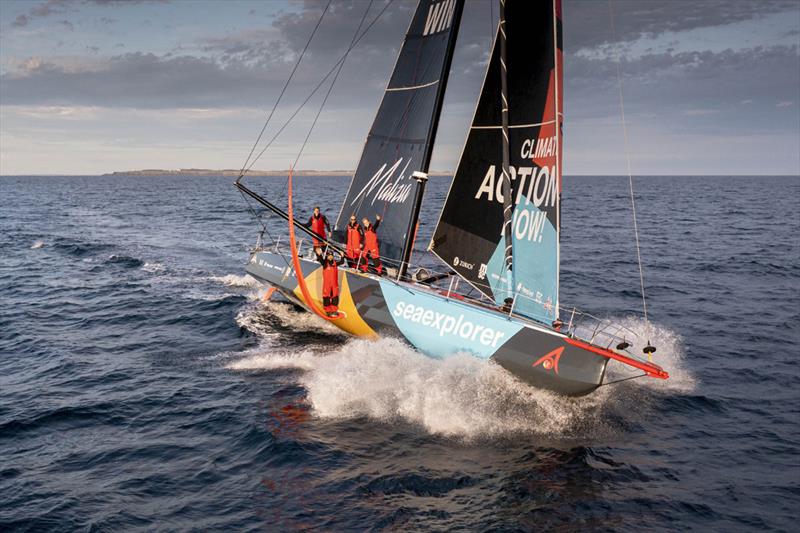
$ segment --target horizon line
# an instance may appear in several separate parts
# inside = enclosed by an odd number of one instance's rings
[[[12,174],[0,173],[0,178],[21,177],[171,177],[183,176],[190,177],[231,177],[222,175],[223,171],[208,170],[208,172],[164,170],[164,174],[159,174],[157,170],[143,172],[139,171],[119,171],[97,174],[73,173],[60,173]],[[800,172],[793,174],[780,173],[776,174],[733,173],[689,173],[675,174],[647,173],[633,174],[633,177],[800,177]],[[293,175],[305,177],[333,177],[352,176],[356,171],[336,170],[310,170],[296,170]],[[243,177],[258,177],[284,177],[281,170],[275,171],[252,171]],[[613,174],[599,174],[575,173],[573,174],[563,174],[564,177],[626,177],[627,173]],[[427,174],[432,177],[452,177],[454,173],[450,171],[432,171]],[[215,172],[220,172],[220,176],[214,176]],[[314,175],[302,175],[305,173],[313,173]]]

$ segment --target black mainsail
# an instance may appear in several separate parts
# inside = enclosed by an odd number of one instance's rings
[[[461,276],[498,304],[512,297],[515,312],[549,323],[558,316],[558,286],[561,173],[562,78],[560,0],[505,0],[505,54],[501,53],[502,35],[498,32],[471,128],[438,224],[429,248]],[[509,204],[503,179],[504,151],[510,159],[508,170],[511,188],[511,243],[512,269],[507,268],[504,204]],[[503,93],[507,81],[508,117],[505,129]],[[503,55],[507,71],[505,81],[502,75]],[[502,135],[506,130],[508,134],[506,151]]]
[[[376,116],[366,140],[362,154],[336,222],[334,232],[336,238],[343,242],[346,224],[352,214],[373,220],[376,214],[383,217],[379,232],[382,256],[392,263],[401,261],[413,210],[415,181],[412,177],[414,171],[427,172],[430,160],[448,74],[463,7],[463,0],[421,0],[416,9]]]

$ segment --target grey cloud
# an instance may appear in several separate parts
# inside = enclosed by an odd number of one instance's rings
[[[797,0],[770,0],[748,1],[714,0],[682,1],[626,0],[612,0],[616,41],[632,41],[644,36],[656,36],[668,32],[676,32],[725,25],[757,18],[773,13],[798,11]],[[609,2],[599,0],[565,0],[563,10],[564,24],[569,26],[569,32],[565,32],[565,49],[576,49],[611,42]]]
[[[153,54],[131,53],[113,57],[100,69],[76,72],[48,62],[32,62],[23,75],[0,75],[0,96],[4,104],[41,105],[85,105],[115,107],[166,108],[217,108],[251,106],[265,108],[286,77],[286,68],[251,66],[239,61],[220,62],[214,59],[189,56],[160,57]],[[371,88],[354,84],[346,94],[346,103],[352,104],[365,94],[372,92]],[[286,100],[286,104],[294,104],[305,95],[311,84],[300,81]],[[317,82],[318,73],[312,77]]]
[[[45,2],[34,6],[29,9],[28,14],[22,14],[18,16],[12,24],[12,26],[21,27],[27,26],[33,19],[47,17],[51,15],[64,13],[66,8],[66,0],[48,0]]]
[[[193,107],[269,107],[320,15],[321,3],[307,2],[299,12],[278,14],[271,27],[206,38],[196,44],[206,57],[189,56],[179,48],[162,56],[138,53],[118,55],[94,72],[74,72],[46,61],[23,73],[7,73],[0,77],[0,90],[4,104],[72,104],[156,108]],[[703,110],[739,106],[745,100],[754,117],[767,106],[774,112],[776,103],[793,100],[798,84],[798,46],[777,46],[739,50],[683,52],[665,51],[646,53],[622,62],[630,113],[643,113],[654,108],[673,118],[684,112],[699,118]],[[574,0],[565,4],[565,90],[570,113],[583,117],[615,115],[615,102],[597,105],[597,93],[615,94],[616,62],[607,54],[607,2]],[[406,29],[414,2],[400,2],[391,6],[349,58],[329,106],[352,107],[374,100],[388,77],[396,50]],[[701,16],[690,2],[615,1],[619,17],[618,36],[624,40],[646,32],[652,33],[731,22],[786,8],[787,2],[704,2]],[[344,51],[367,3],[335,0],[283,103],[291,106],[301,100]],[[447,97],[449,102],[468,103],[470,113],[482,78],[493,26],[489,19],[488,4],[468,2]],[[594,43],[595,54],[576,54],[582,43]],[[374,2],[369,21],[385,3]],[[645,30],[627,27],[636,19]],[[605,18],[591,22],[590,15]],[[658,23],[658,17],[672,17]]]
[[[12,26],[21,27],[27,26],[29,22],[29,18],[26,14],[21,14],[16,17],[16,18],[12,24]]]
[[[732,130],[743,129],[749,132],[797,133],[798,115],[796,109],[777,113],[774,105],[781,102],[796,100],[800,77],[797,46],[773,46],[741,50],[650,54],[622,62],[626,115],[657,124],[662,128],[681,129],[690,125],[694,133],[728,133]],[[580,118],[596,118],[619,115],[615,59],[588,59],[574,56],[565,60],[565,96],[569,104],[568,116]],[[713,121],[703,116],[714,113]],[[694,117],[690,121],[681,117]]]
[[[55,14],[61,14],[67,12],[68,7],[79,3],[100,5],[107,6],[121,6],[148,3],[167,3],[171,0],[83,0],[79,1],[59,0],[46,0],[45,2],[35,5],[29,9],[28,14],[21,14],[12,22],[12,26],[19,27],[27,26],[33,19],[40,18],[45,18]],[[71,24],[68,20],[63,22]]]

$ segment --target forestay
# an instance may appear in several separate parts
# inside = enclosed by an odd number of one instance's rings
[[[513,265],[510,271],[506,269],[504,258],[502,165],[503,155],[501,112],[501,80],[499,34],[496,39],[471,128],[437,227],[429,248],[461,276],[499,305],[512,298],[515,312],[549,323],[557,317],[558,295],[561,172],[562,78],[560,0],[506,0],[505,13],[508,102],[510,175],[512,195],[512,247]]]
[[[414,171],[427,172],[464,0],[420,0],[413,17],[373,124],[367,137],[363,152],[335,225],[335,238],[344,242],[346,225],[354,213],[360,222],[362,216],[374,221],[375,214],[384,218],[378,231],[381,244],[381,255],[390,260],[400,261],[413,207],[415,180],[411,177]]]

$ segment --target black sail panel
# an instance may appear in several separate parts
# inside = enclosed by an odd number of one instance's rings
[[[382,101],[366,141],[363,152],[335,225],[334,234],[338,240],[345,240],[345,229],[351,215],[355,214],[359,222],[364,216],[374,221],[375,215],[381,215],[383,220],[378,231],[382,257],[392,263],[400,261],[413,207],[415,180],[411,177],[414,171],[427,172],[454,44],[463,7],[463,0],[420,0],[414,14]]]
[[[438,224],[430,245],[432,251],[480,291],[500,305],[508,298],[513,298],[516,311],[546,322],[555,319],[558,299],[559,209],[561,182],[561,114],[560,3],[556,0],[506,0],[506,54],[509,118],[509,146],[512,199],[513,269],[509,272],[504,266],[503,210],[500,45],[496,39],[471,128]]]

